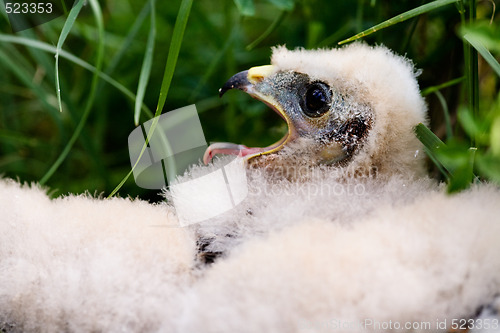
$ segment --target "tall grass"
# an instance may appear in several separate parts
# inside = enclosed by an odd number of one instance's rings
[[[438,138],[427,128],[421,124],[415,128],[417,137],[424,143],[427,154],[446,178],[449,192],[454,192],[469,187],[473,180],[485,179],[500,182],[500,157],[494,147],[498,145],[495,140],[500,137],[496,127],[488,124],[496,123],[496,118],[500,119],[500,109],[494,107],[488,112],[493,120],[484,119],[479,113],[479,83],[478,52],[500,77],[499,63],[480,40],[486,38],[487,34],[470,35],[466,31],[476,25],[476,1],[472,0],[466,2],[462,0],[436,0],[400,14],[340,42],[342,44],[359,39],[412,18],[429,12],[453,3],[457,4],[457,15],[460,15],[461,25],[457,33],[463,40],[464,60],[463,64],[466,90],[463,95],[462,114],[462,125],[469,137],[470,146],[454,142],[448,106],[440,90],[463,80],[461,78],[452,80],[435,87],[429,87],[426,91],[433,91],[439,99],[444,111],[444,115],[449,146]],[[497,35],[491,43],[500,43],[500,35]],[[479,134],[486,138],[481,143],[478,139]],[[476,121],[483,122],[481,128],[475,125]]]
[[[420,126],[416,129],[435,165],[434,175],[448,182],[450,191],[466,188],[475,180],[500,181],[500,118],[499,75],[500,33],[497,15],[488,2],[454,0],[384,2],[375,0],[341,1],[247,0],[196,2],[191,0],[130,2],[126,0],[118,2],[92,0],[86,5],[79,0],[66,16],[16,34],[10,33],[7,20],[0,22],[0,96],[2,103],[0,114],[0,172],[6,176],[17,177],[24,181],[40,181],[58,190],[55,194],[84,191],[125,194],[157,200],[156,194],[139,189],[129,177],[131,172],[127,146],[127,135],[140,123],[160,113],[196,102],[207,140],[241,142],[248,145],[264,146],[280,138],[286,129],[279,118],[259,103],[252,103],[245,95],[228,93],[223,100],[218,99],[217,91],[227,78],[238,71],[269,62],[270,46],[286,43],[288,47],[334,47],[339,43],[362,39],[370,43],[382,43],[414,60],[423,73],[420,79],[423,95],[428,99],[431,121],[430,129]]]
[[[84,127],[94,102],[98,80],[98,74],[101,70],[103,59],[103,45],[104,33],[103,20],[100,6],[97,0],[90,0],[90,4],[93,12],[98,30],[98,44],[95,71],[93,74],[89,95],[86,102],[82,116],[71,137],[56,160],[40,180],[40,184],[44,185],[56,171],[69,153]],[[56,92],[58,100],[59,109],[62,113],[61,92],[59,74],[59,56],[62,46],[74,23],[83,4],[83,0],[79,0],[70,12],[61,33],[57,46],[55,57],[55,66]]]
[[[193,0],[183,0],[181,4],[174,28],[168,56],[157,106],[155,114],[155,119],[147,136],[145,144],[150,138],[156,127],[158,117],[162,112],[171,83],[175,69],[180,49],[187,23]],[[154,37],[155,31],[154,25],[155,19],[155,13],[154,0],[151,0],[151,28],[148,40],[148,47],[146,53],[143,67],[141,73],[141,78],[148,77],[150,71]],[[128,178],[129,178],[144,152],[146,147],[144,146],[134,166],[132,166],[132,170],[128,173],[111,193],[110,196],[113,196],[123,185]],[[140,110],[139,105],[143,102],[136,103],[135,115],[136,125],[139,118],[139,114]],[[147,83],[147,79],[139,80],[139,86],[138,91],[142,91]],[[142,92],[141,97],[144,96]]]

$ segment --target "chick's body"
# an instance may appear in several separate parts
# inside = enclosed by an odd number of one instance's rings
[[[470,318],[487,303],[493,311],[500,305],[491,302],[500,292],[500,206],[500,189],[485,183],[450,197],[441,185],[426,176],[421,146],[413,132],[414,125],[426,121],[426,107],[418,88],[413,64],[385,48],[355,44],[341,49],[308,51],[274,48],[270,66],[253,68],[232,77],[220,92],[237,87],[269,105],[285,119],[289,128],[287,135],[276,144],[259,149],[228,143],[212,144],[204,155],[207,163],[215,153],[237,153],[251,165],[247,170],[248,188],[248,197],[235,208],[205,222],[181,228],[174,207],[169,204],[154,205],[138,200],[105,200],[81,195],[52,200],[37,186],[23,186],[13,181],[0,180],[0,331],[13,332],[277,332],[359,332],[391,328],[412,332],[441,332],[449,328],[453,320]],[[198,263],[196,250],[199,240],[205,241],[202,250],[222,254],[210,265]],[[211,187],[201,185],[190,193],[192,203],[207,194],[216,195]],[[215,165],[194,167],[185,179],[201,178],[203,171],[219,171]],[[483,312],[483,321],[497,326],[491,312]]]

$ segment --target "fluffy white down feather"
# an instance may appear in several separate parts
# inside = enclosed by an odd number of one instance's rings
[[[398,84],[389,84],[390,90],[375,102],[377,112],[389,109],[397,130],[388,132],[389,121],[378,112],[375,118],[387,124],[368,140],[377,146],[368,146],[377,156],[364,152],[365,159],[379,156],[377,177],[344,178],[345,172],[320,167],[306,182],[292,183],[261,174],[260,170],[249,170],[250,195],[239,207],[207,223],[179,228],[174,209],[167,204],[153,205],[139,200],[94,198],[90,196],[72,196],[50,200],[43,189],[0,179],[0,330],[17,332],[90,331],[115,332],[322,332],[362,331],[367,320],[384,324],[429,322],[431,331],[438,331],[436,320],[442,321],[473,316],[480,307],[491,303],[500,292],[500,189],[484,183],[450,197],[442,186],[422,175],[422,156],[415,157],[416,142],[410,125],[423,120],[425,107],[420,99],[411,64],[383,49],[356,45],[341,51],[358,61],[363,53],[369,63],[371,49],[380,65],[364,76],[369,94],[371,81],[379,75],[386,82],[385,70],[392,67],[405,83],[402,95],[395,102],[388,97],[399,94]],[[224,251],[224,255],[210,266],[196,263],[196,237],[200,235],[206,238],[218,235],[210,246],[212,251]],[[280,48],[272,59],[285,67],[292,56]],[[194,177],[207,171],[202,167],[194,167],[186,177]],[[398,115],[392,105],[402,107],[414,116]],[[341,68],[355,68],[346,59]],[[198,193],[206,193],[209,188],[200,188]],[[391,173],[391,162],[398,171]]]
[[[1,219],[0,225],[0,317],[6,331],[72,331],[257,332],[326,332],[334,330],[334,320],[356,323],[369,319],[381,322],[418,322],[470,317],[481,306],[490,303],[500,291],[500,226],[498,222],[500,193],[497,188],[483,185],[454,196],[447,196],[428,179],[409,183],[395,178],[384,184],[374,180],[366,183],[364,195],[318,195],[307,198],[298,193],[275,195],[271,202],[268,197],[255,198],[252,219],[259,222],[254,230],[241,219],[237,230],[247,232],[247,236],[224,257],[207,267],[194,268],[195,240],[190,229],[168,226],[176,221],[167,205],[152,206],[142,201],[124,199],[102,200],[81,195],[50,201],[41,189],[3,180],[0,184]],[[238,218],[239,211],[230,217]]]

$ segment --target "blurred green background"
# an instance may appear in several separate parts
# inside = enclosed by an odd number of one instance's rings
[[[278,140],[286,130],[285,124],[262,104],[244,94],[230,92],[222,99],[218,99],[218,90],[228,78],[237,72],[256,65],[268,64],[272,46],[285,43],[288,48],[336,47],[338,42],[388,19],[430,2],[402,0],[398,1],[364,0],[353,1],[301,0],[199,0],[192,3],[177,62],[163,112],[195,103],[198,109],[207,141],[227,141],[262,147]],[[500,46],[499,14],[495,13],[493,1],[471,2],[457,1],[396,24],[363,38],[368,44],[383,44],[411,59],[422,72],[418,80],[428,102],[432,131],[452,148],[445,158],[456,164],[467,163],[467,149],[472,146],[477,147],[477,157],[486,156],[486,162],[472,165],[474,174],[482,179],[499,180],[500,170],[496,140],[500,141],[500,120],[499,77],[492,66],[479,57],[477,70],[470,70],[462,36],[464,27],[469,28],[498,59]],[[59,57],[59,74],[63,112],[59,112],[55,85],[54,54],[36,49],[34,40],[56,47],[68,15],[28,30],[13,34],[4,11],[0,24],[0,172],[4,176],[30,182],[39,181],[52,166],[65,147],[81,120],[91,93],[93,73],[64,58]],[[62,163],[46,182],[54,195],[89,192],[109,194],[131,170],[126,139],[134,127],[134,101],[112,85],[99,79],[82,132]],[[155,19],[156,31],[151,73],[143,101],[153,113],[157,105],[174,28],[181,4],[178,0],[155,2],[154,8],[149,1],[104,0],[99,2],[104,30],[104,51],[102,71],[121,85],[136,94],[150,29],[152,9]],[[84,4],[61,49],[94,66],[97,60],[99,31],[95,16],[89,4]],[[158,192],[139,189],[131,176],[119,191],[121,196],[137,196],[154,201],[159,200]],[[467,86],[467,75],[477,75],[478,90],[472,94],[480,102],[477,110],[471,110],[471,91]],[[431,162],[430,170],[434,177],[446,179]],[[141,113],[140,123],[150,119],[146,114]],[[475,19],[466,12],[476,8]],[[467,11],[460,14],[462,4]]]

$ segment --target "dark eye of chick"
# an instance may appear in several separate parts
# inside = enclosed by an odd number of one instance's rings
[[[308,116],[313,118],[321,116],[328,111],[330,106],[331,100],[331,91],[327,85],[321,82],[315,82],[310,84],[306,87],[306,91],[303,100],[301,104],[303,112]]]

